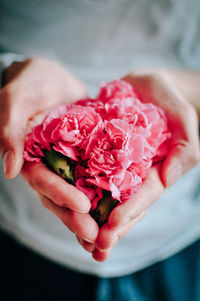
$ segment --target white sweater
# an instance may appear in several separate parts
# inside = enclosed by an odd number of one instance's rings
[[[99,87],[99,82],[118,78],[139,67],[194,68],[200,71],[200,10],[197,1],[167,0],[110,0],[106,1],[88,0],[45,0],[41,1],[37,0],[28,1],[22,0],[0,0],[0,53],[11,52],[26,56],[37,55],[58,60],[75,75],[85,81],[89,86],[92,96],[96,93]],[[102,263],[95,262],[88,253],[79,246],[75,238],[59,220],[42,206],[36,194],[20,176],[13,180],[9,181],[5,179],[1,163],[0,170],[0,227],[16,238],[21,243],[52,260],[63,265],[80,271],[107,277],[127,274],[141,269],[170,256],[200,238],[200,165],[186,174],[172,187],[150,208],[146,217],[139,223],[115,246],[109,259]],[[6,59],[12,59],[16,56],[8,55]],[[5,63],[5,55],[0,62]]]

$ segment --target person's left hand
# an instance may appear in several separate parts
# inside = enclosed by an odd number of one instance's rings
[[[154,202],[158,200],[166,188],[172,185],[179,179],[181,175],[195,166],[199,161],[200,156],[198,132],[198,120],[196,111],[179,92],[174,86],[169,83],[165,75],[157,73],[147,74],[139,73],[141,74],[131,74],[124,78],[133,85],[135,91],[143,102],[151,102],[163,108],[166,113],[172,133],[172,141],[170,151],[164,162],[154,165],[142,185],[139,192],[131,199],[117,206],[111,213],[106,224],[100,230],[95,244],[90,244],[83,240],[79,240],[80,244],[87,250],[91,252],[94,259],[98,261],[103,261],[107,259],[113,247],[119,239],[123,237],[130,229],[144,217],[148,209]]]

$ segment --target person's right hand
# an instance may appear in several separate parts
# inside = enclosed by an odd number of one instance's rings
[[[23,167],[23,158],[24,142],[27,131],[27,128],[36,124],[39,116],[41,117],[58,105],[65,102],[69,103],[87,96],[86,88],[82,82],[75,78],[59,65],[55,62],[36,58],[30,58],[23,62],[13,64],[6,70],[4,80],[5,85],[0,93],[0,112],[1,116],[0,125],[0,148],[4,161],[5,174],[8,179],[12,179],[21,172],[22,175],[34,190],[36,190],[44,206],[58,216],[65,225],[74,233],[79,237],[79,240],[83,239],[87,241],[94,242],[98,234],[98,226],[88,213],[91,205],[89,199],[81,192],[54,173],[49,170],[45,165],[36,163],[25,163]]]

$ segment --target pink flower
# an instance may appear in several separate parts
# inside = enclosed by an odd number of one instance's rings
[[[44,155],[43,150],[49,150],[53,149],[72,159],[75,165],[75,183],[76,187],[85,193],[91,201],[94,210],[98,202],[103,197],[103,191],[110,191],[113,198],[120,201],[124,201],[131,197],[137,192],[153,163],[162,160],[166,155],[169,149],[171,136],[163,110],[150,103],[141,103],[131,85],[123,80],[117,80],[107,84],[103,83],[100,91],[96,99],[85,99],[77,101],[75,104],[61,105],[55,110],[48,114],[42,123],[34,128],[27,138],[25,146],[24,155],[24,160],[39,162]]]
[[[38,151],[32,151],[28,144],[32,144],[35,150],[37,145],[42,149],[46,149],[50,150],[52,146],[53,149],[67,156],[72,159],[77,161],[80,154],[79,151],[84,149],[84,145],[87,146],[87,141],[92,134],[93,130],[101,124],[102,120],[99,114],[97,114],[93,108],[88,107],[84,107],[77,105],[61,105],[58,109],[53,111],[46,117],[41,125],[36,126],[33,130],[26,143],[25,149],[29,152],[29,156],[43,156],[42,152],[38,153]],[[28,155],[26,152],[26,159]]]
[[[95,185],[92,185],[86,181],[89,176],[85,167],[83,165],[85,163],[82,163],[82,165],[79,164],[76,165],[75,174],[75,180],[76,178],[75,186],[84,193],[85,193],[90,200],[92,204],[92,209],[94,209],[96,207],[99,200],[102,199],[103,194],[102,189],[101,189]]]
[[[132,85],[131,85],[127,82],[123,80],[115,80],[109,83],[102,82],[104,83],[101,84],[101,88],[99,93],[96,99],[105,102],[115,98],[122,99],[123,99],[131,97],[133,98],[137,98],[137,97],[133,89]]]
[[[120,200],[120,192],[123,188],[124,194],[126,193],[126,186],[124,180],[127,179],[127,186],[130,181],[133,188],[141,183],[141,177],[138,176],[135,171],[132,172],[132,176],[129,176],[128,168],[134,163],[138,164],[142,161],[144,154],[144,145],[142,137],[137,134],[135,136],[133,126],[122,120],[118,119],[112,119],[112,120],[104,122],[104,127],[91,136],[84,155],[88,161],[87,165],[88,167],[87,171],[90,177],[87,181],[105,190],[111,191],[113,198]],[[130,192],[130,187],[127,188]]]
[[[25,144],[25,148],[23,156],[26,162],[27,161],[31,162],[35,162],[39,163],[41,160],[40,158],[44,156],[43,152],[42,151],[41,146],[36,142],[34,138],[33,133],[29,134],[29,135]]]
[[[96,112],[97,113],[101,115],[101,118],[105,113],[105,105],[103,101],[96,99],[88,99],[90,98],[86,99],[80,100],[75,103],[77,105],[83,106],[90,107],[94,108]]]

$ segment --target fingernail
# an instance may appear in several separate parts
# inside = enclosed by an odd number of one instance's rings
[[[81,209],[79,208],[76,209],[77,212],[84,213],[89,213],[89,212],[91,208],[91,201],[90,203],[89,199],[85,199],[83,203],[82,201],[82,208]]]
[[[81,237],[77,236],[77,239],[82,246],[83,242],[83,241]]]
[[[4,167],[4,172],[7,178],[8,177],[10,176],[10,167],[12,163],[13,157],[13,152],[9,150],[10,151],[8,151],[3,155]]]
[[[99,251],[105,253],[103,252],[107,252],[113,248],[111,247],[110,247],[106,249],[101,249],[97,248]]]
[[[89,239],[82,236],[82,239],[87,242],[90,243],[94,244],[95,242]]]
[[[169,187],[173,185],[180,177],[182,174],[182,166],[179,161],[175,161],[177,162],[173,164],[172,165],[169,169],[167,173],[167,187]]]
[[[86,214],[90,211],[88,210],[82,210],[78,209],[74,208],[76,209],[71,208],[71,210],[73,210],[79,213]]]
[[[78,236],[77,235],[77,239],[81,246],[87,251],[91,253],[93,252],[95,248],[95,244],[88,243],[80,237]]]
[[[118,234],[113,240],[112,243],[108,248],[102,249],[97,246],[98,250],[100,250],[102,252],[106,252],[113,248],[115,244],[119,241],[120,237]]]

